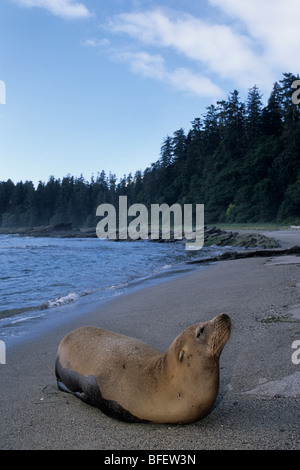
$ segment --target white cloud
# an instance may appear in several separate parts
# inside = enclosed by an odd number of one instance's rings
[[[263,50],[263,55],[269,66],[274,69],[278,69],[282,72],[294,71],[298,64],[300,36],[300,15],[299,0],[258,0],[251,0],[251,2],[243,0],[209,0],[212,5],[218,7],[230,16],[243,22],[249,32],[250,36],[258,42]]]
[[[190,59],[199,66],[203,66],[223,79],[233,79],[242,86],[251,86],[255,83],[270,78],[270,73],[263,60],[255,51],[255,45],[251,38],[234,31],[228,25],[211,24],[190,15],[169,16],[161,10],[156,10],[145,12],[123,14],[116,16],[110,23],[110,30],[114,33],[124,33],[137,40],[147,45],[162,48],[169,48],[184,57]]]
[[[208,0],[212,7],[218,7],[214,21],[200,18],[187,14],[172,12],[160,8],[152,10],[120,14],[112,18],[108,26],[111,33],[125,35],[134,40],[134,47],[141,45],[148,48],[158,48],[160,53],[164,58],[167,50],[177,53],[177,60],[184,59],[190,59],[192,69],[198,68],[202,74],[213,76],[233,81],[237,87],[249,88],[256,84],[263,90],[269,90],[273,82],[279,78],[279,74],[286,71],[295,72],[296,62],[300,40],[300,10],[298,6],[299,0],[244,0]],[[170,82],[186,83],[190,91],[194,88],[198,90],[205,77],[198,77],[198,81],[191,80],[196,77],[194,73],[186,69],[177,69],[176,73],[166,72],[165,64],[164,82],[168,76]],[[223,15],[221,23],[217,21],[220,11]],[[139,70],[143,73],[144,62],[142,68],[135,67],[135,71]],[[226,16],[228,20],[225,25]]]
[[[201,97],[220,97],[223,91],[208,78],[181,67],[170,71],[166,68],[164,58],[160,55],[154,55],[144,51],[142,52],[123,52],[114,54],[114,58],[117,60],[129,63],[132,71],[144,77],[154,79],[170,85],[175,88],[192,94]]]
[[[74,0],[12,0],[22,6],[30,8],[33,7],[38,7],[43,8],[47,10],[53,14],[65,18],[87,18],[94,15],[87,9],[85,5]]]
[[[200,74],[193,73],[185,68],[177,68],[172,72],[168,74],[168,81],[175,87],[184,91],[188,91],[191,93],[200,97],[212,97],[216,99],[223,97],[223,91],[215,84],[208,78]]]
[[[100,47],[107,46],[111,43],[110,42],[108,39],[104,38],[103,39],[89,38],[91,39],[87,39],[82,43],[84,46],[95,47]]]
[[[132,71],[141,75],[148,78],[153,78],[160,81],[164,81],[165,79],[166,72],[164,64],[164,59],[159,55],[152,55],[146,52],[122,52],[114,54],[114,59],[125,62],[129,63]]]

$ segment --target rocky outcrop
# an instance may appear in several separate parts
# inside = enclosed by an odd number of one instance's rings
[[[259,247],[262,248],[277,248],[281,245],[273,238],[267,237],[262,234],[257,232],[253,233],[243,233],[227,231],[224,231],[218,228],[214,227],[211,228],[205,227],[204,236],[204,242],[205,246],[209,246],[213,245],[220,246],[231,246],[249,248]]]
[[[279,244],[275,239],[267,237],[259,232],[251,233],[242,233],[229,231],[225,231],[215,227],[205,227],[204,232],[204,246],[210,246],[214,245],[219,246],[229,246],[249,248],[276,248],[281,246]],[[71,238],[97,238],[96,228],[72,228],[72,223],[60,223],[62,224],[40,226],[38,227],[30,227],[15,229],[0,229],[0,233],[5,234],[17,234],[25,236],[42,237]],[[170,240],[165,240],[161,238],[158,240],[151,240],[158,242],[176,242],[173,232],[170,235]]]
[[[299,265],[300,263],[300,246],[296,246],[286,249],[264,249],[258,250],[236,251],[228,251],[220,255],[208,258],[203,258],[190,261],[186,262],[189,264],[195,264],[215,262],[220,261],[241,259],[259,257],[264,257],[283,256],[292,255],[299,256]]]
[[[0,229],[0,234],[18,234],[23,236],[42,237],[65,238],[95,238],[97,237],[95,228],[89,229],[72,228],[72,223],[62,223],[60,224],[39,226],[37,227],[29,227],[14,229]]]

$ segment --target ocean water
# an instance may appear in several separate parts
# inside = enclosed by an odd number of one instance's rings
[[[8,341],[13,338],[19,338],[26,334],[34,326],[55,315],[63,318],[71,315],[84,305],[86,309],[151,282],[160,282],[171,276],[198,268],[187,264],[188,260],[201,257],[208,257],[220,252],[220,248],[212,247],[193,252],[186,250],[184,243],[158,243],[147,241],[118,242],[107,240],[80,238],[39,238],[14,235],[0,235],[0,340]]]

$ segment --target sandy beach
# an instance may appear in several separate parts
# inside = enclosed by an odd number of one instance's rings
[[[130,450],[271,449],[295,450],[300,448],[299,416],[300,402],[300,366],[291,356],[297,351],[291,347],[300,336],[300,256],[273,257],[224,261],[200,267],[192,273],[177,276],[153,286],[142,288],[100,306],[97,310],[51,328],[32,339],[7,349],[6,364],[0,365],[0,449],[72,449]],[[114,420],[70,395],[57,390],[54,372],[55,355],[60,339],[71,330],[86,324],[99,326],[143,340],[164,351],[178,334],[190,324],[211,319],[224,311],[232,317],[233,327],[231,337],[221,356],[220,390],[216,403],[208,416],[199,422],[189,425],[128,424]],[[300,230],[269,233],[279,240],[284,248],[300,244]]]

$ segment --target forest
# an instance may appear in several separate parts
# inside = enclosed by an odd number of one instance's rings
[[[256,84],[249,90],[246,102],[242,102],[237,89],[230,93],[227,100],[220,101],[207,107],[204,114],[191,121],[191,128],[186,132],[182,128],[165,137],[161,146],[159,159],[143,171],[139,170],[134,174],[125,175],[118,181],[115,174],[106,175],[101,169],[87,181],[82,177],[66,176],[61,179],[50,176],[47,182],[40,181],[36,188],[31,181],[14,183],[10,180],[0,182],[0,224],[1,228],[28,227],[66,223],[72,223],[72,227],[93,227],[97,225],[96,208],[103,203],[112,203],[117,210],[119,195],[127,195],[129,205],[139,202],[149,208],[151,204],[205,204],[205,223],[231,223],[268,222],[300,224],[300,105],[293,102],[292,96],[295,91],[291,84],[300,77],[285,72],[280,80],[274,84],[266,105],[262,105],[262,96]]]

